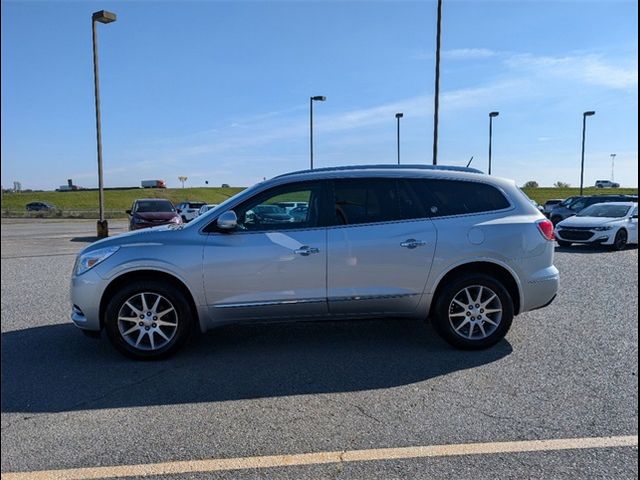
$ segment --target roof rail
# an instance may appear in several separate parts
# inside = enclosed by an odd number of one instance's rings
[[[460,166],[438,165],[412,164],[405,164],[401,165],[393,164],[373,164],[371,165],[355,165],[347,166],[325,167],[311,170],[309,169],[291,172],[279,175],[273,178],[279,178],[292,175],[315,172],[351,171],[356,170],[387,169],[408,169],[438,170],[449,171],[453,171],[482,174],[485,173],[480,170],[473,168]]]

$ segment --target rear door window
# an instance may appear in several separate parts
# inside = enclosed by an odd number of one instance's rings
[[[334,181],[333,196],[333,216],[331,223],[335,225],[349,225],[377,223],[423,218],[428,217],[423,204],[410,187],[402,180],[390,178],[358,178],[360,179],[338,180]]]
[[[502,192],[492,185],[472,181],[421,179],[409,179],[408,182],[416,196],[420,198],[426,211],[433,217],[472,214],[502,210],[510,207],[510,204]]]
[[[348,225],[385,222],[397,220],[399,215],[398,208],[398,199],[395,179],[363,179],[335,180],[333,192],[334,217],[331,224]]]

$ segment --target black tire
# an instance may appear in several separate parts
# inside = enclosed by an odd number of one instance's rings
[[[625,228],[621,228],[616,234],[613,245],[611,246],[612,250],[616,251],[620,251],[625,249],[628,243],[628,233]]]
[[[514,315],[513,299],[503,284],[491,276],[484,274],[467,273],[461,275],[442,287],[435,300],[434,313],[432,321],[437,332],[451,345],[457,348],[467,350],[477,350],[489,348],[504,338],[511,326]],[[493,332],[481,339],[469,339],[456,332],[449,318],[450,311],[456,296],[466,288],[476,288],[481,286],[494,292],[497,296],[502,308],[501,318]]]
[[[558,245],[561,247],[568,248],[572,246],[573,245],[572,242],[565,241],[561,240],[557,240]]]
[[[151,280],[142,280],[133,282],[124,286],[111,297],[105,310],[104,323],[108,337],[117,350],[131,358],[142,360],[147,360],[165,358],[180,348],[188,338],[193,330],[194,316],[187,299],[182,291],[170,283]],[[170,314],[169,323],[176,323],[176,327],[162,327],[158,324],[153,323],[148,327],[140,327],[147,330],[164,328],[163,333],[170,338],[165,344],[158,348],[150,348],[151,338],[160,338],[160,342],[165,342],[159,334],[145,333],[141,343],[141,348],[137,348],[126,340],[119,326],[125,324],[117,320],[127,301],[143,293],[151,298],[150,303],[160,295],[164,298],[158,308],[174,307]],[[149,319],[145,317],[144,321],[152,321]],[[132,323],[132,327],[136,325],[137,321]],[[130,335],[136,335],[137,331]]]

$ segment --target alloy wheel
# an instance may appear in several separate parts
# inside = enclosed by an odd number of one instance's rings
[[[175,336],[178,328],[178,317],[176,309],[167,298],[157,293],[150,292],[136,293],[123,303],[118,313],[117,325],[121,336],[129,345],[139,350],[152,351],[161,349],[171,342]]]
[[[503,308],[499,297],[492,289],[481,285],[474,285],[463,288],[453,298],[449,306],[448,315],[450,325],[455,333],[466,340],[482,340],[493,334],[497,329],[502,319]]]

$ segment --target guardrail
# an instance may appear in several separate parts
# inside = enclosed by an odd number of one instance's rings
[[[54,219],[58,218],[97,219],[99,218],[99,211],[91,209],[56,209],[52,211],[46,211],[31,212],[24,210],[1,208],[1,214],[2,218],[49,218]],[[110,219],[123,219],[128,217],[125,212],[121,210],[105,210],[105,218]]]

